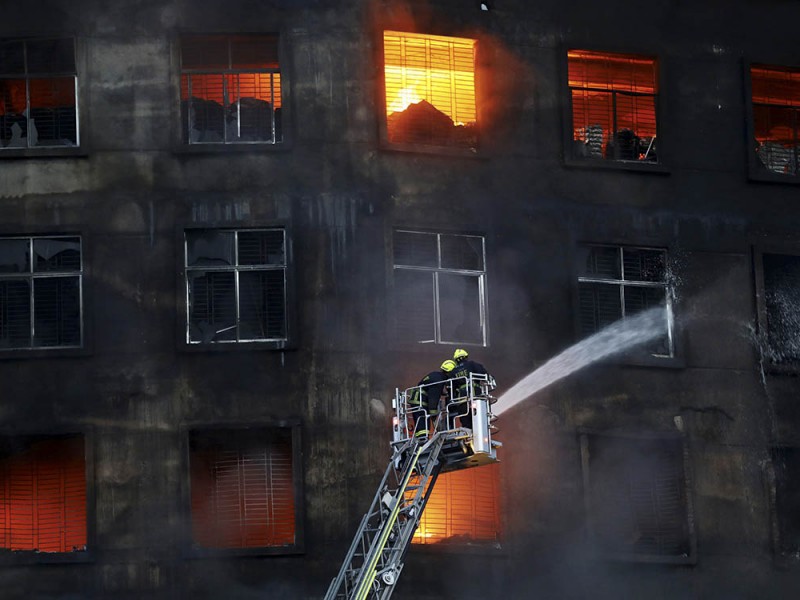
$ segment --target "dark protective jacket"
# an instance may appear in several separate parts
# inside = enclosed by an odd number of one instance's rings
[[[414,390],[412,397],[408,400],[409,404],[420,405],[424,407],[429,413],[433,413],[438,410],[440,398],[447,378],[442,370],[436,370],[425,376],[418,384],[418,386],[426,386]]]
[[[457,379],[454,384],[456,396],[462,397],[467,395],[467,385],[469,374],[481,374],[488,375],[487,371],[483,365],[471,360],[465,360],[457,364],[456,368],[449,374],[450,378]]]

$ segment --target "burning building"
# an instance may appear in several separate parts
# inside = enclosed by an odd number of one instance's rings
[[[654,308],[661,311],[658,336],[572,372],[500,415],[501,464],[445,473],[438,482],[408,556],[396,598],[784,597],[798,582],[800,459],[796,404],[800,358],[800,212],[793,202],[798,179],[800,76],[794,30],[800,9],[790,3],[603,5],[590,1],[477,3],[449,0],[124,2],[46,1],[14,5],[0,24],[0,353],[0,563],[7,598],[320,598],[326,590],[389,457],[391,398],[464,346],[495,375],[499,394],[552,357],[618,321]]]

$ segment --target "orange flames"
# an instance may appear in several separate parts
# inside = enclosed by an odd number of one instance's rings
[[[386,111],[387,116],[405,110],[408,106],[425,100],[450,118],[456,126],[476,122],[475,77],[475,40],[470,39],[388,31],[384,31]]]

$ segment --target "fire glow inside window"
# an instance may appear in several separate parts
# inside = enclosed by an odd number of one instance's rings
[[[72,236],[0,237],[0,349],[35,349],[78,347],[82,346],[82,261],[81,238]]]
[[[186,144],[277,143],[283,141],[282,122],[281,74],[279,60],[278,35],[186,35],[181,37],[181,113],[183,140]]]
[[[248,230],[186,230],[185,235],[187,314],[186,341],[191,344],[283,341],[287,340],[286,305],[286,247],[285,232],[282,228]]]
[[[499,492],[499,469],[497,464],[449,472],[439,475],[412,541],[417,544],[498,544],[500,535]]]
[[[385,94],[388,142],[394,144],[412,144],[477,148],[477,115],[475,85],[475,40],[460,38],[384,31],[384,44]]]
[[[83,437],[79,436],[35,438],[11,437],[2,439],[3,447],[0,456],[0,547],[14,551],[32,551],[54,553],[76,552],[86,550],[87,539],[86,468]]]
[[[759,164],[770,172],[786,175],[797,176],[800,163],[800,156],[798,152],[800,148],[800,69],[759,65],[753,65],[750,70],[752,90],[752,102],[755,149]]]
[[[657,100],[658,88],[655,59],[633,55],[605,53],[571,49],[568,53],[568,78],[572,107],[573,157],[577,159],[604,159],[620,161],[634,161],[657,162]]]
[[[654,562],[689,563],[694,560],[695,544],[691,527],[692,519],[687,484],[683,440],[675,437],[644,438],[590,434],[581,434],[581,447],[587,526],[590,540],[598,554],[604,557]]]
[[[295,461],[293,455],[292,428],[275,427],[258,429],[193,431],[190,435],[191,513],[193,544],[200,548],[291,548],[297,544],[296,533]]]
[[[486,279],[484,238],[480,236],[396,230],[394,234],[394,295],[396,299],[396,329],[399,339],[419,343],[457,343],[487,345],[486,318]]]
[[[665,249],[604,245],[587,245],[579,248],[580,263],[579,284],[579,311],[581,334],[587,337],[621,319],[654,307],[663,307],[664,334],[644,348],[653,355],[669,357],[674,355],[672,303],[672,292],[668,277],[667,256]]]
[[[77,80],[74,39],[69,38],[55,39],[25,40],[0,40],[0,150],[73,146],[79,146],[77,102]]]

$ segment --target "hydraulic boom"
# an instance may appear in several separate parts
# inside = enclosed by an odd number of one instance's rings
[[[448,381],[445,393],[446,402],[439,414],[430,414],[424,407],[409,405],[408,401],[420,391],[419,387],[396,391],[394,402],[392,456],[368,511],[363,518],[338,574],[329,587],[325,600],[384,600],[390,598],[404,565],[403,561],[438,476],[442,472],[497,462],[496,449],[500,444],[492,439],[491,391],[495,386],[493,378],[486,375],[472,374],[464,387],[464,378]],[[472,429],[461,427],[458,417],[472,415]],[[456,389],[466,389],[466,396],[455,396]]]

